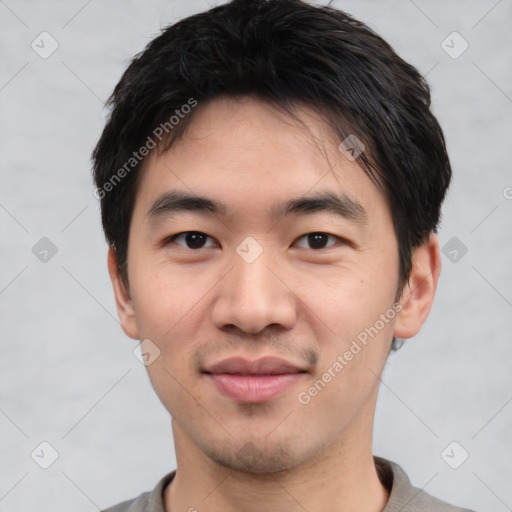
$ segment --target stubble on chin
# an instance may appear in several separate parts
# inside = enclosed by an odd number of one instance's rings
[[[205,454],[218,465],[240,473],[246,473],[252,475],[270,475],[286,471],[294,468],[302,462],[297,455],[292,453],[284,445],[276,446],[272,446],[264,441],[264,447],[258,445],[251,441],[246,442],[242,447],[237,449],[233,444],[217,449],[209,449],[205,450]]]

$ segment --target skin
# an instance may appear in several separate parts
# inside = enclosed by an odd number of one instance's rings
[[[394,336],[405,339],[417,334],[430,311],[440,271],[439,243],[433,233],[423,245],[414,249],[412,273],[400,296],[401,309],[308,404],[299,403],[298,393],[308,390],[366,328],[372,325],[394,304],[398,285],[398,249],[390,209],[384,197],[355,161],[350,161],[338,149],[339,142],[322,119],[308,108],[297,109],[301,122],[256,99],[218,99],[197,107],[193,122],[183,138],[163,154],[152,153],[146,161],[133,212],[128,249],[128,288],[119,277],[114,250],[109,251],[109,268],[122,328],[131,339],[150,339],[162,352],[147,369],[154,389],[171,416],[177,461],[177,475],[165,492],[166,511],[304,511],[381,511],[389,495],[378,479],[372,456],[372,428],[380,377]],[[235,355],[253,360],[267,355],[281,357],[306,370],[285,393],[265,403],[240,403],[222,394],[200,370],[204,366]],[[357,222],[325,211],[274,218],[267,214],[272,206],[293,198],[327,191],[347,195],[363,207],[367,218]],[[181,191],[211,198],[226,204],[227,216],[194,211],[178,212],[151,220],[148,214],[156,200],[167,191]],[[258,242],[263,252],[250,264],[235,251],[248,235]],[[210,236],[202,249],[189,248],[183,236],[169,241],[170,236],[194,230]],[[304,235],[315,232],[328,233],[323,248],[313,248]]]

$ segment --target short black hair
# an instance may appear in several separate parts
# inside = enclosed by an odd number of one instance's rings
[[[400,287],[407,281],[412,265],[412,249],[420,245],[438,228],[441,207],[451,178],[451,169],[442,131],[430,108],[430,89],[421,74],[397,55],[389,44],[365,25],[342,11],[329,7],[311,5],[300,0],[234,0],[226,4],[186,18],[168,27],[131,61],[109,99],[110,115],[92,156],[97,197],[101,200],[102,223],[108,243],[115,249],[121,277],[128,284],[126,267],[129,230],[142,164],[149,149],[165,150],[182,137],[194,116],[193,106],[220,97],[255,97],[291,112],[296,106],[305,105],[321,113],[342,142],[354,134],[365,149],[357,160],[362,168],[383,191],[390,206],[398,242]]]

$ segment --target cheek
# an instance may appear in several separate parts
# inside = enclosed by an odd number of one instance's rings
[[[386,361],[392,335],[392,320],[380,330],[371,330],[374,326],[375,322],[371,324],[367,332],[364,328],[361,332],[365,337],[338,338],[328,347],[323,350],[321,360],[318,367],[318,371],[300,391],[296,398],[298,402],[305,405],[307,412],[314,415],[317,422],[325,427],[332,419],[334,411],[338,411],[342,418],[346,425],[356,417],[364,406],[372,401],[371,397],[376,395],[380,381],[378,377],[381,373]]]
[[[205,323],[208,294],[214,284],[213,278],[182,270],[172,271],[164,271],[158,269],[158,264],[148,265],[146,272],[140,267],[134,276],[132,297],[136,319],[141,339],[150,339],[160,349],[160,357],[146,369],[157,391],[160,381],[167,388],[174,385],[173,376],[180,382],[188,381],[194,372],[194,358],[200,344],[204,342],[204,336],[198,336]]]
[[[334,339],[336,343],[342,343],[355,338],[364,330],[373,326],[386,311],[393,306],[396,291],[394,274],[390,272],[389,279],[386,283],[377,283],[374,275],[370,271],[361,268],[340,268],[331,270],[327,276],[320,273],[298,274],[293,278],[292,282],[297,283],[293,291],[304,305],[303,312],[311,321],[324,326],[323,336],[318,332],[319,339],[326,336]],[[379,331],[389,331],[389,321],[393,320],[394,314],[386,316],[386,326],[379,325]]]
[[[195,318],[202,305],[202,301],[211,287],[210,280],[186,270],[177,268],[172,269],[166,268],[166,265],[153,261],[144,268],[141,264],[133,273],[133,278],[131,277],[132,298],[138,326],[142,336],[160,338],[166,338],[174,332],[179,330]]]
[[[354,404],[374,389],[376,382],[375,374],[380,374],[389,352],[397,310],[394,304],[396,289],[394,284],[397,274],[391,272],[380,282],[376,282],[382,272],[363,272],[361,268],[335,272],[325,279],[308,279],[308,287],[299,289],[297,294],[308,307],[303,310],[308,317],[307,322],[318,327],[315,341],[320,349],[320,357],[318,369],[315,379],[321,381],[317,387],[322,387],[324,383],[329,390],[321,393],[327,407],[329,400]],[[294,282],[302,282],[298,279]]]

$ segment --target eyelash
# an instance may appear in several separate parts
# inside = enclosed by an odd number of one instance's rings
[[[204,235],[210,239],[214,239],[213,238],[200,231],[185,231],[172,236],[168,238],[164,241],[164,245],[167,245],[173,243],[180,237],[185,235],[195,233],[193,234]],[[323,235],[334,239],[339,242],[344,243],[348,243],[340,237],[324,232],[310,232],[301,236],[296,240],[300,240],[306,237],[313,235]],[[332,244],[325,247],[317,248],[308,248],[314,251],[319,251],[323,249],[327,249],[331,247],[336,244]],[[202,247],[194,249],[177,244],[179,246],[192,251],[198,251],[206,247]],[[205,248],[211,247],[210,245]]]

